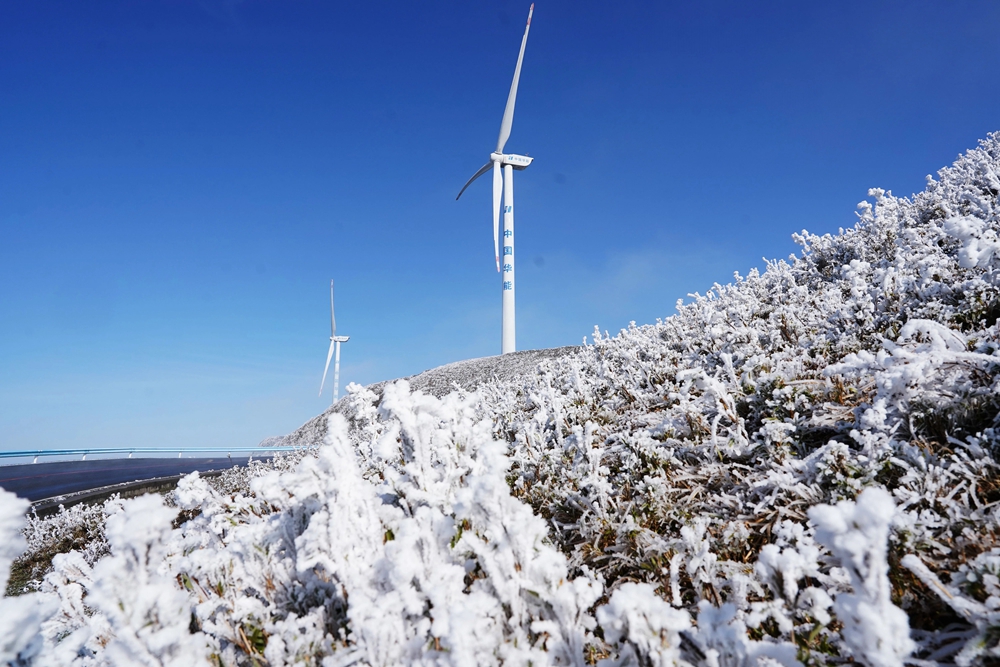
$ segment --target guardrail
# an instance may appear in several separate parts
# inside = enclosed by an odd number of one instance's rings
[[[32,463],[37,463],[39,457],[68,456],[81,456],[81,460],[86,460],[87,455],[120,454],[128,453],[128,458],[132,458],[133,454],[144,454],[148,453],[163,454],[177,453],[180,459],[185,454],[197,453],[206,455],[225,452],[230,459],[233,452],[253,452],[264,454],[282,452],[301,451],[303,447],[276,446],[275,447],[244,447],[222,448],[164,448],[152,447],[98,448],[51,450],[25,450],[0,452],[0,459],[33,457]]]

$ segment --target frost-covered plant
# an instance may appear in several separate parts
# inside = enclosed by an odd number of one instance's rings
[[[808,508],[853,499],[870,486],[889,488],[899,505],[891,546],[919,549],[934,567],[947,571],[994,544],[1000,487],[996,458],[1000,421],[1000,267],[988,251],[999,228],[1000,136],[991,135],[910,200],[872,189],[873,202],[860,205],[858,225],[835,236],[796,235],[804,253],[714,288],[655,325],[631,326],[614,338],[599,334],[574,357],[549,361],[525,381],[483,387],[482,411],[511,442],[514,491],[550,520],[554,534],[574,565],[590,567],[612,584],[620,577],[657,585],[668,599],[691,610],[701,600],[734,604],[752,630],[792,638],[814,659],[850,652],[830,601],[851,588],[844,572],[780,540],[783,529],[797,524],[809,539]],[[923,632],[948,621],[922,588],[909,585],[899,593]],[[917,655],[930,656],[933,642]]]
[[[251,482],[252,495],[223,496],[194,474],[181,481],[174,498],[179,510],[197,514],[175,529],[170,525],[178,513],[154,496],[123,502],[124,510],[108,519],[106,532],[112,553],[91,567],[76,554],[58,556],[42,590],[62,603],[46,628],[51,651],[83,664],[198,664],[209,659],[235,665],[258,659],[274,664],[330,662],[392,665],[430,659],[439,664],[583,664],[586,646],[594,641],[591,609],[601,594],[601,584],[585,573],[571,578],[564,556],[549,543],[547,524],[511,495],[505,478],[509,465],[504,444],[493,439],[491,425],[476,418],[474,398],[453,395],[443,400],[415,393],[402,383],[388,387],[380,408],[386,429],[366,449],[372,457],[360,457],[341,415],[332,416],[327,445],[288,471],[274,471]]]
[[[124,503],[123,511],[110,517],[106,525],[106,534],[112,553],[94,566],[91,576],[93,583],[87,598],[87,605],[104,616],[111,637],[104,649],[105,659],[112,664],[196,665],[207,664],[206,643],[200,632],[190,632],[192,606],[189,597],[177,587],[175,578],[162,566],[171,549],[167,541],[176,513],[163,505],[162,497],[147,495]]]
[[[901,667],[915,647],[910,637],[908,619],[904,611],[891,602],[887,546],[890,524],[896,509],[891,496],[882,489],[868,488],[858,496],[857,501],[842,501],[835,506],[821,505],[812,508],[808,514],[816,526],[816,540],[827,547],[847,573],[853,592],[837,594],[834,606],[836,616],[843,625],[842,635],[844,642],[856,659],[871,667]]]
[[[0,665],[29,661],[43,649],[43,643],[40,631],[41,622],[53,611],[55,604],[51,598],[37,593],[14,597],[0,598]],[[0,584],[5,590],[12,562],[24,549],[25,541],[21,533],[24,523],[24,515],[29,503],[0,488]]]
[[[813,586],[802,587],[801,582],[809,580],[830,584],[832,580],[821,571],[819,549],[804,526],[790,521],[784,521],[776,528],[777,541],[761,548],[755,568],[757,578],[769,588],[773,596],[772,600],[751,603],[752,612],[748,615],[748,624],[755,628],[772,618],[781,632],[792,634],[796,625],[813,620],[818,627],[827,625],[832,620],[828,610],[834,603],[824,588]]]
[[[902,565],[908,569],[961,617],[974,626],[975,632],[952,631],[943,637],[933,637],[940,646],[931,657],[937,659],[954,656],[955,664],[965,667],[985,658],[994,658],[1000,656],[1000,593],[997,584],[1000,567],[1000,550],[994,549],[976,557],[972,562],[963,565],[953,579],[952,585],[944,584],[915,554],[908,554],[902,560]]]
[[[206,477],[207,482],[221,494],[230,495],[248,492],[253,480],[266,475],[275,470],[283,471],[293,469],[303,457],[313,455],[313,450],[309,448],[303,448],[298,450],[289,452],[279,452],[268,458],[252,458],[244,465],[233,466],[222,471],[216,475]]]
[[[654,589],[647,584],[625,583],[613,593],[608,603],[598,608],[597,619],[609,644],[623,647],[618,657],[605,659],[600,662],[601,667],[616,667],[620,665],[649,665],[655,667],[666,667],[676,665],[681,658],[681,633],[691,627],[690,615],[672,607],[655,593]]]
[[[32,513],[25,517],[25,525],[22,532],[26,540],[26,548],[15,561],[13,566],[20,576],[15,584],[8,585],[8,591],[14,593],[38,589],[45,574],[50,570],[55,555],[73,550],[78,551],[87,563],[91,565],[110,551],[104,533],[104,525],[107,517],[121,510],[121,498],[116,494],[101,503],[89,504],[81,503],[67,508],[60,506],[57,512],[43,516]]]
[[[546,361],[533,373],[435,399],[396,383],[378,392],[353,386],[316,457],[219,490],[193,475],[177,488],[180,528],[157,532],[149,546],[147,586],[172,585],[187,595],[190,640],[218,664],[583,664],[685,664],[708,667],[840,664],[849,659],[868,665],[984,664],[996,656],[996,548],[1000,540],[1000,268],[1000,135],[991,135],[908,200],[873,189],[854,226],[836,235],[796,234],[803,253],[695,296],[664,321],[594,338],[575,353]],[[57,559],[41,593],[61,606],[43,626],[44,647],[56,664],[106,664],[112,636],[144,638],[132,625],[140,616],[101,610],[102,565],[69,553]],[[166,610],[170,637],[184,636]],[[122,544],[105,559],[124,558],[129,546]]]
[[[26,516],[23,534],[27,542],[26,547],[16,558],[13,566],[19,573],[17,581],[8,585],[8,592],[16,594],[25,591],[38,589],[45,574],[51,570],[54,556],[73,550],[80,552],[86,563],[91,566],[110,551],[104,532],[105,523],[108,517],[121,511],[122,500],[117,493],[106,500],[96,503],[81,503],[67,507],[60,506],[57,511],[41,516],[31,513]],[[207,478],[207,482],[221,494],[230,495],[249,492],[251,481],[275,470],[290,470],[305,456],[312,456],[312,450],[304,448],[299,451],[278,454],[264,459],[252,459],[245,465],[235,466]],[[168,494],[166,500],[169,505],[172,497]]]
[[[740,667],[756,665],[780,665],[784,667],[802,667],[797,658],[797,648],[789,642],[757,641],[750,639],[742,615],[734,604],[725,604],[720,607],[715,607],[703,600],[699,606],[697,638],[703,649],[705,667]]]

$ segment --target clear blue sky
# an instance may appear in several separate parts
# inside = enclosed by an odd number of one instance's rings
[[[494,148],[529,2],[13,2],[0,0],[0,449],[141,445],[236,446],[288,432],[324,409],[330,397],[316,398],[328,341],[327,282],[337,279],[339,332],[352,337],[343,352],[342,383],[377,381],[500,351],[500,285],[493,261],[489,181],[482,178],[456,203],[454,195]],[[597,325],[610,331],[672,314],[677,299],[794,251],[792,231],[833,232],[854,222],[855,206],[874,185],[905,195],[923,189],[924,178],[1000,125],[1000,2],[595,2],[538,0],[526,53],[509,151],[532,154],[535,163],[516,178],[519,349],[577,344]]]

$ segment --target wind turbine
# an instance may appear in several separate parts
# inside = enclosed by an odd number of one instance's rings
[[[502,153],[510,134],[520,73],[534,5],[530,7],[525,31],[522,40],[512,83],[502,120],[496,149],[490,156],[490,161],[475,173],[464,186],[456,198],[457,200],[469,185],[492,168],[493,172],[493,227],[496,267],[498,272],[502,272],[502,354],[515,351],[514,231],[513,200],[513,170],[523,170],[531,163],[533,158],[521,155]],[[499,219],[501,207],[501,193],[503,198],[504,223],[503,228],[503,261],[502,268],[499,240]]]
[[[329,369],[331,358],[335,357],[333,385],[333,403],[337,403],[339,390],[340,344],[349,341],[349,336],[336,336],[336,324],[334,310],[334,281],[331,279],[330,290],[331,320],[331,344],[329,349],[320,389],[318,394],[321,396],[327,373]]]

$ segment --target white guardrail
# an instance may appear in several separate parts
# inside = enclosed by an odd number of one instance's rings
[[[81,460],[86,460],[87,455],[128,454],[127,458],[132,458],[134,454],[170,454],[177,453],[178,458],[183,458],[184,454],[195,454],[204,455],[190,458],[210,458],[210,454],[219,454],[225,452],[230,459],[233,452],[246,453],[256,453],[264,455],[282,452],[301,451],[302,447],[278,446],[274,447],[243,447],[221,448],[168,448],[146,447],[98,448],[51,450],[30,450],[0,451],[0,459],[21,458],[33,458],[32,463],[37,463],[39,457],[58,457],[81,456]]]

